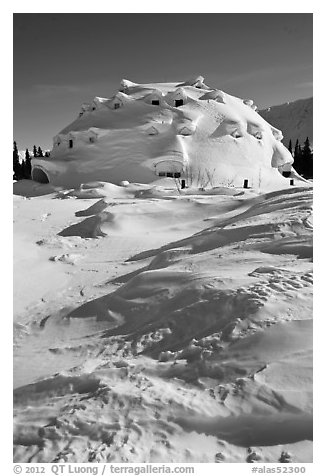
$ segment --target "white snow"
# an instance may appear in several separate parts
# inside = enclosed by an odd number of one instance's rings
[[[86,183],[76,189],[37,184],[31,180],[14,183],[14,297],[15,305],[14,328],[14,462],[154,462],[267,462],[312,462],[312,187],[288,187],[268,193],[240,187],[221,187],[205,190],[179,188],[176,180],[164,177],[150,184],[129,181],[128,168],[121,167],[120,186],[102,181]],[[179,112],[168,108],[162,117],[176,120]],[[201,134],[201,123],[212,124],[208,116],[197,121]],[[259,119],[249,106],[242,103],[246,111]],[[164,139],[161,156],[167,155]],[[251,135],[248,144],[258,140]]]
[[[171,83],[138,84],[123,80],[119,91],[110,99],[96,97],[91,105],[82,107],[82,111],[74,121],[54,137],[54,145],[49,158],[32,160],[34,180],[48,180],[55,186],[76,187],[84,182],[100,180],[118,184],[122,181],[152,183],[160,173],[175,173],[176,167],[180,178],[186,180],[187,185],[201,187],[205,184],[210,187],[233,185],[241,188],[247,179],[249,186],[267,191],[290,187],[290,179],[282,176],[282,166],[293,163],[293,157],[280,141],[282,137],[281,133],[263,119],[256,111],[252,100],[243,100],[206,85],[203,77],[199,76],[188,81]],[[305,181],[296,176],[296,185],[304,185]]]

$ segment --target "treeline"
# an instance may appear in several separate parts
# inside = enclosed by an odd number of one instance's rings
[[[16,141],[14,141],[13,146],[13,179],[16,180],[27,179],[31,179],[31,154],[27,148],[25,152],[25,157],[20,161],[18,149]],[[33,149],[33,157],[41,157],[48,156],[47,152],[44,154],[40,146],[37,148],[34,144]]]
[[[293,150],[292,141],[290,140],[288,148],[294,159],[293,166],[297,173],[298,173],[303,177],[307,179],[313,178],[313,153],[308,136],[305,141],[303,146],[300,145],[298,139]]]

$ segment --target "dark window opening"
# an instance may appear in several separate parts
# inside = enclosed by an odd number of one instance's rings
[[[89,140],[90,143],[94,143],[94,137],[90,137]]]
[[[162,177],[164,176],[165,177],[175,178],[179,178],[181,177],[181,173],[179,172],[174,172],[176,173],[170,172],[159,172],[158,175]]]
[[[93,111],[97,108],[93,106],[92,109]]]
[[[120,104],[119,103],[115,103],[114,105],[114,109],[119,109],[120,108]]]
[[[176,100],[175,101],[175,107],[178,107],[183,105],[184,103],[183,99],[178,99]]]
[[[154,105],[159,106],[160,105],[160,101],[158,100],[152,100],[152,105]]]
[[[283,171],[282,174],[283,176],[288,178],[289,177],[291,176],[291,171]]]
[[[73,141],[71,138],[69,141],[69,148],[73,148]]]

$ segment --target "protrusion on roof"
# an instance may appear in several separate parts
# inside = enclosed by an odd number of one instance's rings
[[[238,129],[234,129],[236,130],[232,131],[230,135],[235,138],[239,138],[244,136],[243,135],[242,132]]]
[[[183,105],[187,103],[188,99],[188,97],[185,91],[181,86],[174,91],[169,92],[165,97],[166,102],[170,104],[170,105],[174,107],[178,107]]]
[[[251,99],[247,99],[243,100],[243,102],[244,104],[249,106],[251,107],[254,103],[255,102]]]
[[[94,97],[94,98],[90,107],[91,110],[95,110],[100,108],[109,100],[106,98],[98,97]]]
[[[234,138],[238,138],[243,137],[246,132],[246,123],[240,120],[233,119],[229,118],[229,119],[226,118],[220,122],[218,126],[212,134],[211,137],[214,138],[223,137],[221,136],[229,135],[233,137]]]
[[[91,143],[95,142],[98,136],[98,132],[97,134],[91,127],[87,132],[87,137],[89,142]]]
[[[205,84],[204,83],[204,77],[200,75],[195,77],[194,77],[187,80],[177,85],[177,87],[187,86],[191,86],[195,87],[199,89],[211,89]]]
[[[262,139],[262,136],[263,132],[262,127],[258,124],[248,122],[247,127],[247,132],[251,135],[255,137],[257,139]]]
[[[216,102],[225,103],[226,101],[226,96],[224,92],[220,90],[212,90],[210,91],[209,91],[199,98],[201,100],[215,100]]]
[[[131,100],[127,95],[121,92],[117,92],[113,97],[106,101],[106,105],[111,109],[118,109],[121,107],[127,102]]]
[[[156,105],[161,105],[163,100],[163,95],[161,91],[159,90],[153,90],[153,91],[145,96],[144,95],[144,100],[147,104]]]
[[[194,134],[194,133],[196,130],[196,126],[193,122],[189,122],[189,123],[182,125],[181,126],[178,131],[179,136],[180,135],[187,136]]]
[[[254,104],[250,107],[255,111],[257,110],[257,106]]]
[[[62,135],[58,134],[57,135],[53,137],[53,144],[54,148],[56,146],[60,146],[61,142],[62,144],[63,139]]]
[[[272,167],[278,168],[282,167],[286,164],[291,164],[295,161],[294,160],[291,154],[287,148],[280,142],[275,142],[274,145],[274,149],[271,163]]]
[[[147,130],[146,128],[146,133],[149,135],[158,135],[159,133],[158,129],[153,126],[150,126]]]
[[[80,112],[79,113],[79,117],[80,117],[86,112],[91,110],[91,104],[87,103],[83,103],[81,106]]]
[[[137,86],[137,83],[135,83],[131,81],[126,79],[122,79],[120,83],[120,86],[119,91],[124,93],[128,91],[128,89],[132,87]]]
[[[273,135],[276,140],[281,141],[282,141],[283,137],[283,135],[282,131],[278,129],[273,126],[271,126],[271,130]]]
[[[83,103],[81,106],[81,111],[85,111],[83,112],[90,110],[91,106],[89,103]]]

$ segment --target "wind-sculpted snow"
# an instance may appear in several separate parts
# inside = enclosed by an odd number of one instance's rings
[[[34,180],[68,188],[76,187],[85,182],[102,180],[118,184],[122,181],[150,183],[162,176],[172,177],[190,187],[212,188],[218,186],[249,186],[266,191],[290,187],[290,179],[294,180],[295,185],[305,184],[304,180],[291,169],[293,158],[282,142],[282,133],[263,119],[257,112],[252,100],[237,98],[215,88],[207,86],[201,81],[188,80],[182,83],[137,84],[128,81],[121,84],[121,90],[109,99],[96,97],[92,104],[84,105],[77,118],[54,137],[53,146],[49,157],[32,159],[32,175]],[[283,167],[289,174],[283,176]]]
[[[49,284],[65,276],[65,284],[49,290],[18,313],[15,323],[15,392],[14,461],[19,462],[286,462],[312,462],[312,189],[294,187],[261,195],[237,189],[234,194],[175,194],[171,189],[133,184],[120,188],[98,183],[84,186],[92,198],[79,197],[73,190],[16,202],[16,213],[25,222],[19,233],[27,234],[32,220],[34,245],[29,257],[52,266],[51,276],[46,267]]]

